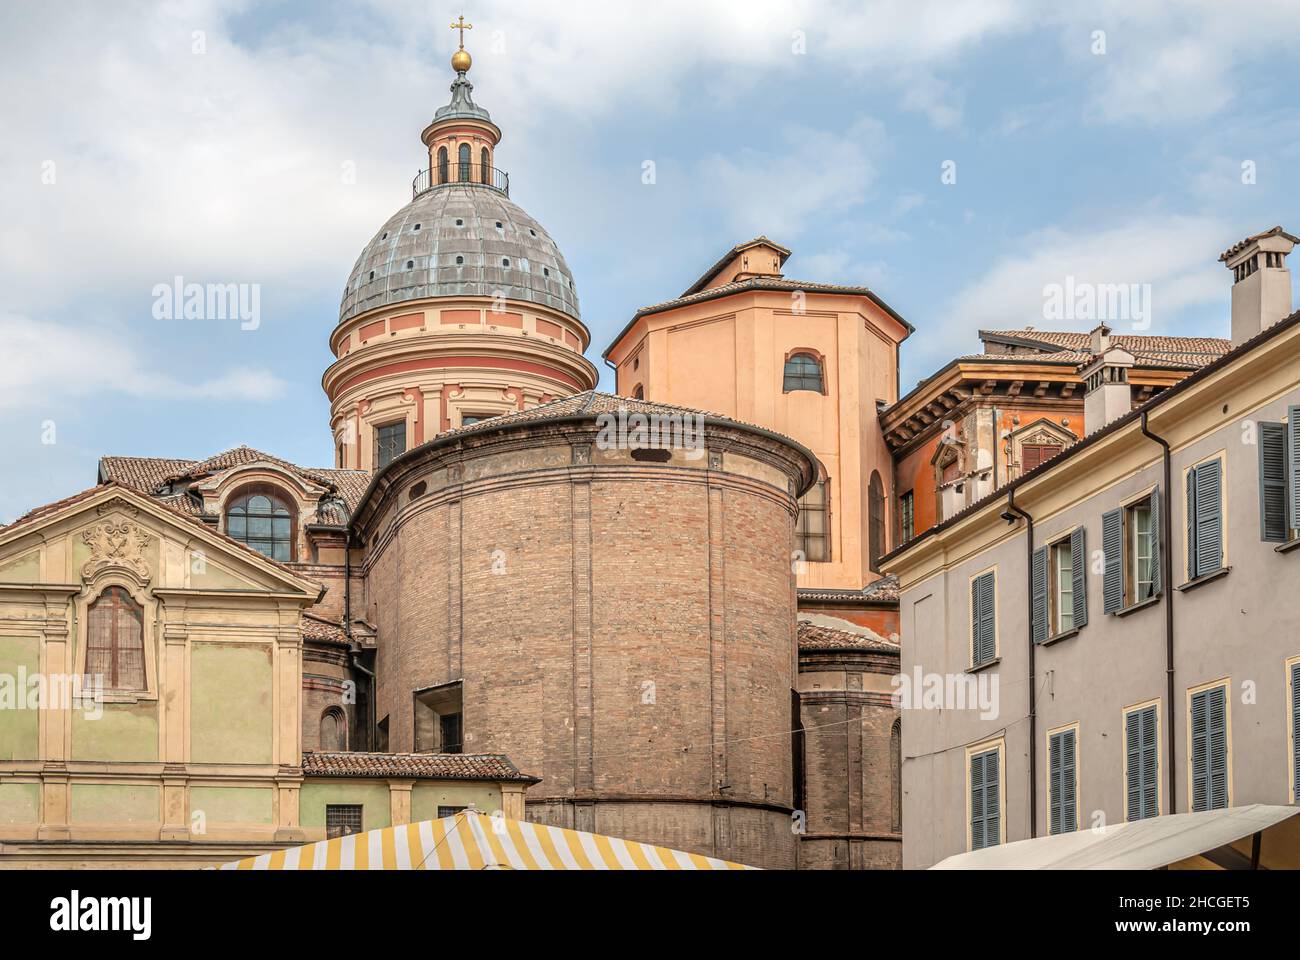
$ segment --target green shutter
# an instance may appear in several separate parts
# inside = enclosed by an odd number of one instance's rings
[[[1143,756],[1141,794],[1143,818],[1158,816],[1158,757],[1156,707],[1152,706],[1142,710],[1141,725],[1141,745]]]
[[[1062,759],[1062,747],[1061,736],[1057,734],[1049,737],[1049,757],[1048,772],[1049,794],[1049,828],[1050,834],[1055,835],[1061,833],[1061,809],[1062,789],[1061,785]]]
[[[1131,821],[1156,816],[1158,812],[1158,773],[1156,731],[1156,708],[1152,706],[1126,714],[1125,726],[1126,774],[1126,819]]]
[[[1140,746],[1141,724],[1140,711],[1134,711],[1127,714],[1125,720],[1126,784],[1126,821],[1141,819],[1140,803],[1141,765],[1141,753]]]
[[[972,644],[972,665],[978,666],[994,659],[996,652],[994,574],[990,571],[975,578],[972,582],[971,590]]]
[[[1203,576],[1217,571],[1222,565],[1221,471],[1221,463],[1216,458],[1197,467],[1189,474],[1194,480],[1194,534],[1191,552],[1194,572],[1191,577]]]
[[[1162,563],[1163,549],[1162,518],[1162,491],[1158,485],[1149,496],[1150,534],[1150,547],[1152,570],[1152,596],[1157,596],[1161,594],[1163,589],[1163,567]]]
[[[971,759],[971,849],[985,849],[984,829],[984,753],[977,753]]]
[[[1087,622],[1086,572],[1087,566],[1085,529],[1081,527],[1071,534],[1072,589],[1073,595],[1073,624],[1075,629],[1085,626]]]
[[[971,767],[972,837],[972,850],[1000,844],[999,750],[995,749],[980,754],[972,758]]]
[[[1292,722],[1293,782],[1293,802],[1300,802],[1300,663],[1292,664],[1291,673]]]
[[[1287,430],[1288,435],[1287,466],[1288,508],[1289,526],[1294,527],[1300,526],[1300,406],[1289,406]]]
[[[1047,639],[1048,633],[1048,548],[1039,548],[1033,552],[1031,566],[1031,610],[1031,638],[1033,643],[1042,643]]]
[[[1049,785],[1050,831],[1052,835],[1076,831],[1077,826],[1077,813],[1075,771],[1076,767],[1075,757],[1076,747],[1075,730],[1067,730],[1052,736],[1049,741]]]
[[[1122,580],[1123,558],[1122,510],[1116,509],[1104,514],[1102,520],[1102,548],[1104,560],[1103,589],[1103,612],[1109,614],[1121,610],[1123,605],[1123,584]]]
[[[1221,686],[1199,692],[1192,697],[1192,780],[1193,812],[1224,808],[1227,804],[1226,688]]]
[[[1287,507],[1287,426],[1281,423],[1258,422],[1260,520],[1260,537],[1262,541],[1285,542],[1288,538]]]

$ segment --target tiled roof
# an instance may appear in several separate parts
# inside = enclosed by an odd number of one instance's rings
[[[301,632],[305,640],[319,642],[329,642],[339,644],[348,644],[348,638],[342,625],[309,613],[304,613],[300,619]]]
[[[735,245],[728,251],[695,282],[682,295],[683,297],[691,295],[701,290],[724,267],[743,251],[758,245],[769,245],[780,254],[782,264],[791,255],[790,250],[762,235],[761,235],[750,240]]]
[[[17,528],[30,524],[89,498],[107,488],[119,485],[115,483],[104,483],[53,502],[36,507],[19,517],[10,524],[0,527],[0,534],[7,534]]]
[[[797,634],[799,650],[840,650],[844,649],[865,650],[897,655],[901,650],[898,642],[888,640],[870,632],[859,633],[817,624],[804,620],[799,620]]]
[[[888,603],[897,603],[899,598],[898,581],[896,576],[891,575],[878,579],[860,590],[840,589],[799,588],[797,592],[799,600],[852,603],[856,601],[864,601]]]
[[[1220,263],[1226,261],[1239,252],[1251,243],[1269,236],[1281,236],[1294,243],[1300,243],[1300,239],[1284,231],[1282,226],[1278,225],[1268,230],[1252,235],[1230,246],[1219,258]]]
[[[696,415],[746,428],[773,432],[756,425],[700,409],[635,399],[628,397],[590,390],[524,410],[491,418],[445,432],[438,436],[457,436],[489,431],[503,426],[571,417],[595,417],[605,414],[617,415],[621,409],[630,414],[641,414],[665,416]]]
[[[284,563],[273,559],[250,547],[219,532],[204,522],[194,510],[185,510],[172,503],[173,497],[154,497],[142,494],[164,510],[208,530],[232,549],[256,557],[263,562],[271,565],[290,577],[319,588],[323,597],[324,589],[320,584]],[[0,535],[8,534],[15,529],[38,521],[110,488],[119,488],[132,491],[138,494],[142,493],[129,485],[115,481],[108,481],[65,498],[35,508],[8,525],[0,528]]]
[[[1112,346],[1119,346],[1132,353],[1141,365],[1181,367],[1195,369],[1205,366],[1227,353],[1232,347],[1231,341],[1223,338],[1111,334],[1108,341]],[[1093,356],[1091,334],[1077,331],[1041,331],[1026,328],[1022,330],[979,330],[980,339],[996,338],[1008,339],[1038,347],[1044,352],[1040,355],[1009,355],[993,353],[970,355],[966,360],[990,355],[1005,360],[1025,359],[1031,362],[1057,362],[1081,364],[1090,362]]]
[[[536,778],[523,775],[504,755],[481,754],[321,752],[304,751],[302,761],[303,775],[322,777],[359,777],[528,782],[538,782]]]
[[[259,462],[269,462],[322,485],[329,485],[330,481],[318,471],[304,468],[290,462],[250,447],[241,445],[190,465],[163,480],[195,479],[242,465]]]
[[[919,544],[956,525],[995,501],[1007,496],[1007,491],[1033,481],[1043,475],[1067,468],[1073,456],[1122,429],[1152,410],[1177,399],[1183,393],[1224,367],[1229,366],[1300,322],[1300,311],[1296,311],[1274,324],[1267,327],[1210,364],[1194,372],[1127,413],[1115,419],[1024,474],[995,488],[983,497],[888,553],[882,560],[890,561],[904,555]]]
[[[145,493],[153,493],[168,477],[173,476],[193,466],[197,461],[183,459],[113,456],[106,456],[99,459],[100,481],[116,481]]]
[[[100,476],[102,481],[114,481],[154,496],[160,488],[174,481],[194,480],[240,466],[257,462],[269,462],[302,477],[310,482],[330,488],[343,500],[349,514],[355,510],[372,475],[367,471],[326,468],[305,468],[248,446],[239,446],[203,460],[114,456],[103,457],[100,461]],[[315,522],[342,525],[348,519],[335,503],[322,502]],[[200,516],[201,510],[183,495],[168,495],[157,498],[185,512]]]
[[[636,317],[718,297],[753,290],[800,291],[868,295],[872,293],[868,288],[860,286],[848,286],[817,282],[792,280],[782,277],[768,277],[764,276],[735,281],[641,308],[636,312]]]

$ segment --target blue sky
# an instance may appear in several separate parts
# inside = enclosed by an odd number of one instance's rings
[[[1053,326],[1043,315],[1043,286],[1065,280],[1152,285],[1152,333],[1226,335],[1230,277],[1216,256],[1236,239],[1278,223],[1296,231],[1300,114],[1286,68],[1300,27],[1300,4],[1256,2],[1249,17],[1220,2],[1155,3],[893,2],[595,3],[262,2],[71,3],[7,3],[0,14],[0,396],[0,521],[93,484],[101,454],[200,457],[243,442],[310,466],[331,462],[326,400],[319,386],[343,283],[360,248],[404,201],[423,153],[418,133],[448,96],[451,21],[465,9],[476,96],[505,132],[496,162],[511,173],[512,197],[549,229],[572,267],[597,356],[638,306],[677,295],[731,244],[763,232],[793,249],[787,276],[871,286],[918,330],[903,347],[903,389],[957,354],[976,350],[979,327]],[[199,283],[258,284],[261,323],[154,318],[152,290],[178,276]],[[644,162],[655,162],[655,183],[641,182]],[[956,183],[940,181],[947,161],[955,164]]]

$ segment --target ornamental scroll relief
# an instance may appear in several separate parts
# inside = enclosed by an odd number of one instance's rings
[[[90,580],[106,569],[115,568],[129,572],[143,583],[147,583],[151,577],[144,553],[153,537],[136,523],[124,518],[110,518],[81,533],[82,539],[91,549],[91,558],[82,566],[82,574],[85,579]]]

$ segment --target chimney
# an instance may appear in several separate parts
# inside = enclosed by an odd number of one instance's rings
[[[1109,336],[1111,332],[1111,328],[1104,323],[1101,323],[1090,332],[1091,342],[1091,351],[1096,357],[1102,354],[1110,347],[1110,341]]]
[[[1134,365],[1135,357],[1120,346],[1108,346],[1080,371],[1085,381],[1084,435],[1093,433],[1120,417],[1130,412],[1132,408],[1131,391],[1128,378],[1128,370]],[[1107,339],[1103,326],[1093,330],[1094,342]]]
[[[1231,341],[1235,347],[1291,314],[1292,310],[1291,277],[1284,260],[1300,239],[1287,233],[1278,225],[1270,230],[1251,236],[1229,248],[1219,259],[1233,274],[1231,325]]]

